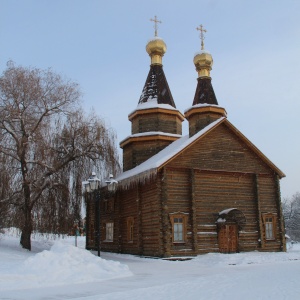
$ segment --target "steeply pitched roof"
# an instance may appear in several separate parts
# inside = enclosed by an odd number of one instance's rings
[[[189,134],[175,141],[152,157],[138,166],[132,169],[127,171],[120,174],[116,179],[123,186],[128,186],[132,183],[136,181],[142,181],[156,174],[158,169],[159,168],[167,163],[171,159],[175,157],[179,153],[196,140],[201,136],[208,132],[218,124],[222,122],[226,118],[221,118],[216,121],[210,124],[189,139]]]
[[[176,108],[172,95],[170,90],[163,70],[162,65],[151,65],[141,96],[139,100],[139,104],[145,103],[154,99],[156,99],[158,104],[168,104],[175,108]]]
[[[144,162],[138,166],[132,169],[122,173],[115,179],[120,183],[120,185],[125,187],[135,182],[142,182],[149,178],[156,175],[158,170],[168,163],[168,162],[176,157],[183,151],[210,132],[222,123],[226,124],[240,139],[244,141],[255,154],[259,157],[277,174],[281,177],[285,177],[285,174],[278,168],[252,143],[236,128],[224,117],[222,117],[207,126],[196,134],[189,138],[189,134],[183,137],[172,143],[164,149]]]
[[[211,82],[211,78],[205,77],[206,78],[200,77],[199,76],[197,86],[194,98],[193,105],[202,104],[207,104],[218,105],[217,99],[214,92]]]

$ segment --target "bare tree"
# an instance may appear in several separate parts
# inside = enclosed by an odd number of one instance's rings
[[[10,188],[10,177],[11,177],[8,173],[9,170],[6,170],[4,167],[7,163],[6,157],[2,154],[0,152],[0,199],[4,199],[4,198],[8,197]],[[0,231],[1,233],[1,229],[6,225],[10,226],[9,225],[9,209],[10,207],[8,203],[0,201]]]
[[[70,81],[65,80],[50,70],[42,70],[31,68],[16,67],[13,63],[9,62],[7,68],[0,79],[0,156],[9,163],[2,164],[1,168],[8,177],[9,189],[2,184],[2,189],[6,192],[1,196],[0,201],[3,205],[9,204],[18,220],[22,232],[20,243],[26,249],[31,249],[31,236],[34,226],[45,230],[58,231],[62,220],[69,221],[68,216],[80,215],[81,197],[81,181],[87,177],[93,166],[97,166],[103,173],[117,171],[118,167],[118,158],[113,131],[107,129],[103,121],[92,113],[88,116],[84,115],[79,105],[80,94],[78,85]]]
[[[283,213],[284,215],[286,232],[293,240],[300,241],[300,193],[298,192],[293,195],[291,199],[289,198],[284,199],[283,204]]]

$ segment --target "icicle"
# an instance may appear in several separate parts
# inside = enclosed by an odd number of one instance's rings
[[[139,174],[133,176],[129,178],[119,181],[119,187],[122,189],[126,190],[138,184],[144,184],[148,181],[150,181],[156,177],[157,173],[157,168],[153,168],[145,171]]]

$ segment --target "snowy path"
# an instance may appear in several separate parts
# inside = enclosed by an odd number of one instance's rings
[[[241,299],[245,300],[270,299],[290,299],[300,299],[300,249],[295,248],[288,253],[261,253],[257,252],[228,255],[214,254],[203,255],[189,261],[182,262],[140,258],[128,255],[102,253],[102,258],[118,261],[129,266],[132,276],[93,282],[74,284],[59,282],[60,286],[44,286],[32,288],[18,289],[18,279],[15,277],[15,289],[0,288],[0,299],[45,300],[71,299],[86,300],[128,300],[152,300],[169,299],[173,300],[220,299]],[[5,270],[17,268],[18,264],[30,257],[34,257],[36,253],[29,253],[19,249],[12,248],[7,252],[8,248],[2,247],[0,242],[0,281]],[[47,265],[41,265],[40,268],[45,268],[44,272],[48,272]],[[82,270],[86,267],[81,266]]]

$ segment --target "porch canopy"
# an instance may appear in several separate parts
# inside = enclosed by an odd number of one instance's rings
[[[218,215],[217,222],[216,220],[217,225],[233,224],[237,224],[239,228],[241,230],[246,223],[246,219],[245,216],[242,211],[239,210],[235,208],[227,208],[229,209],[222,210]]]

